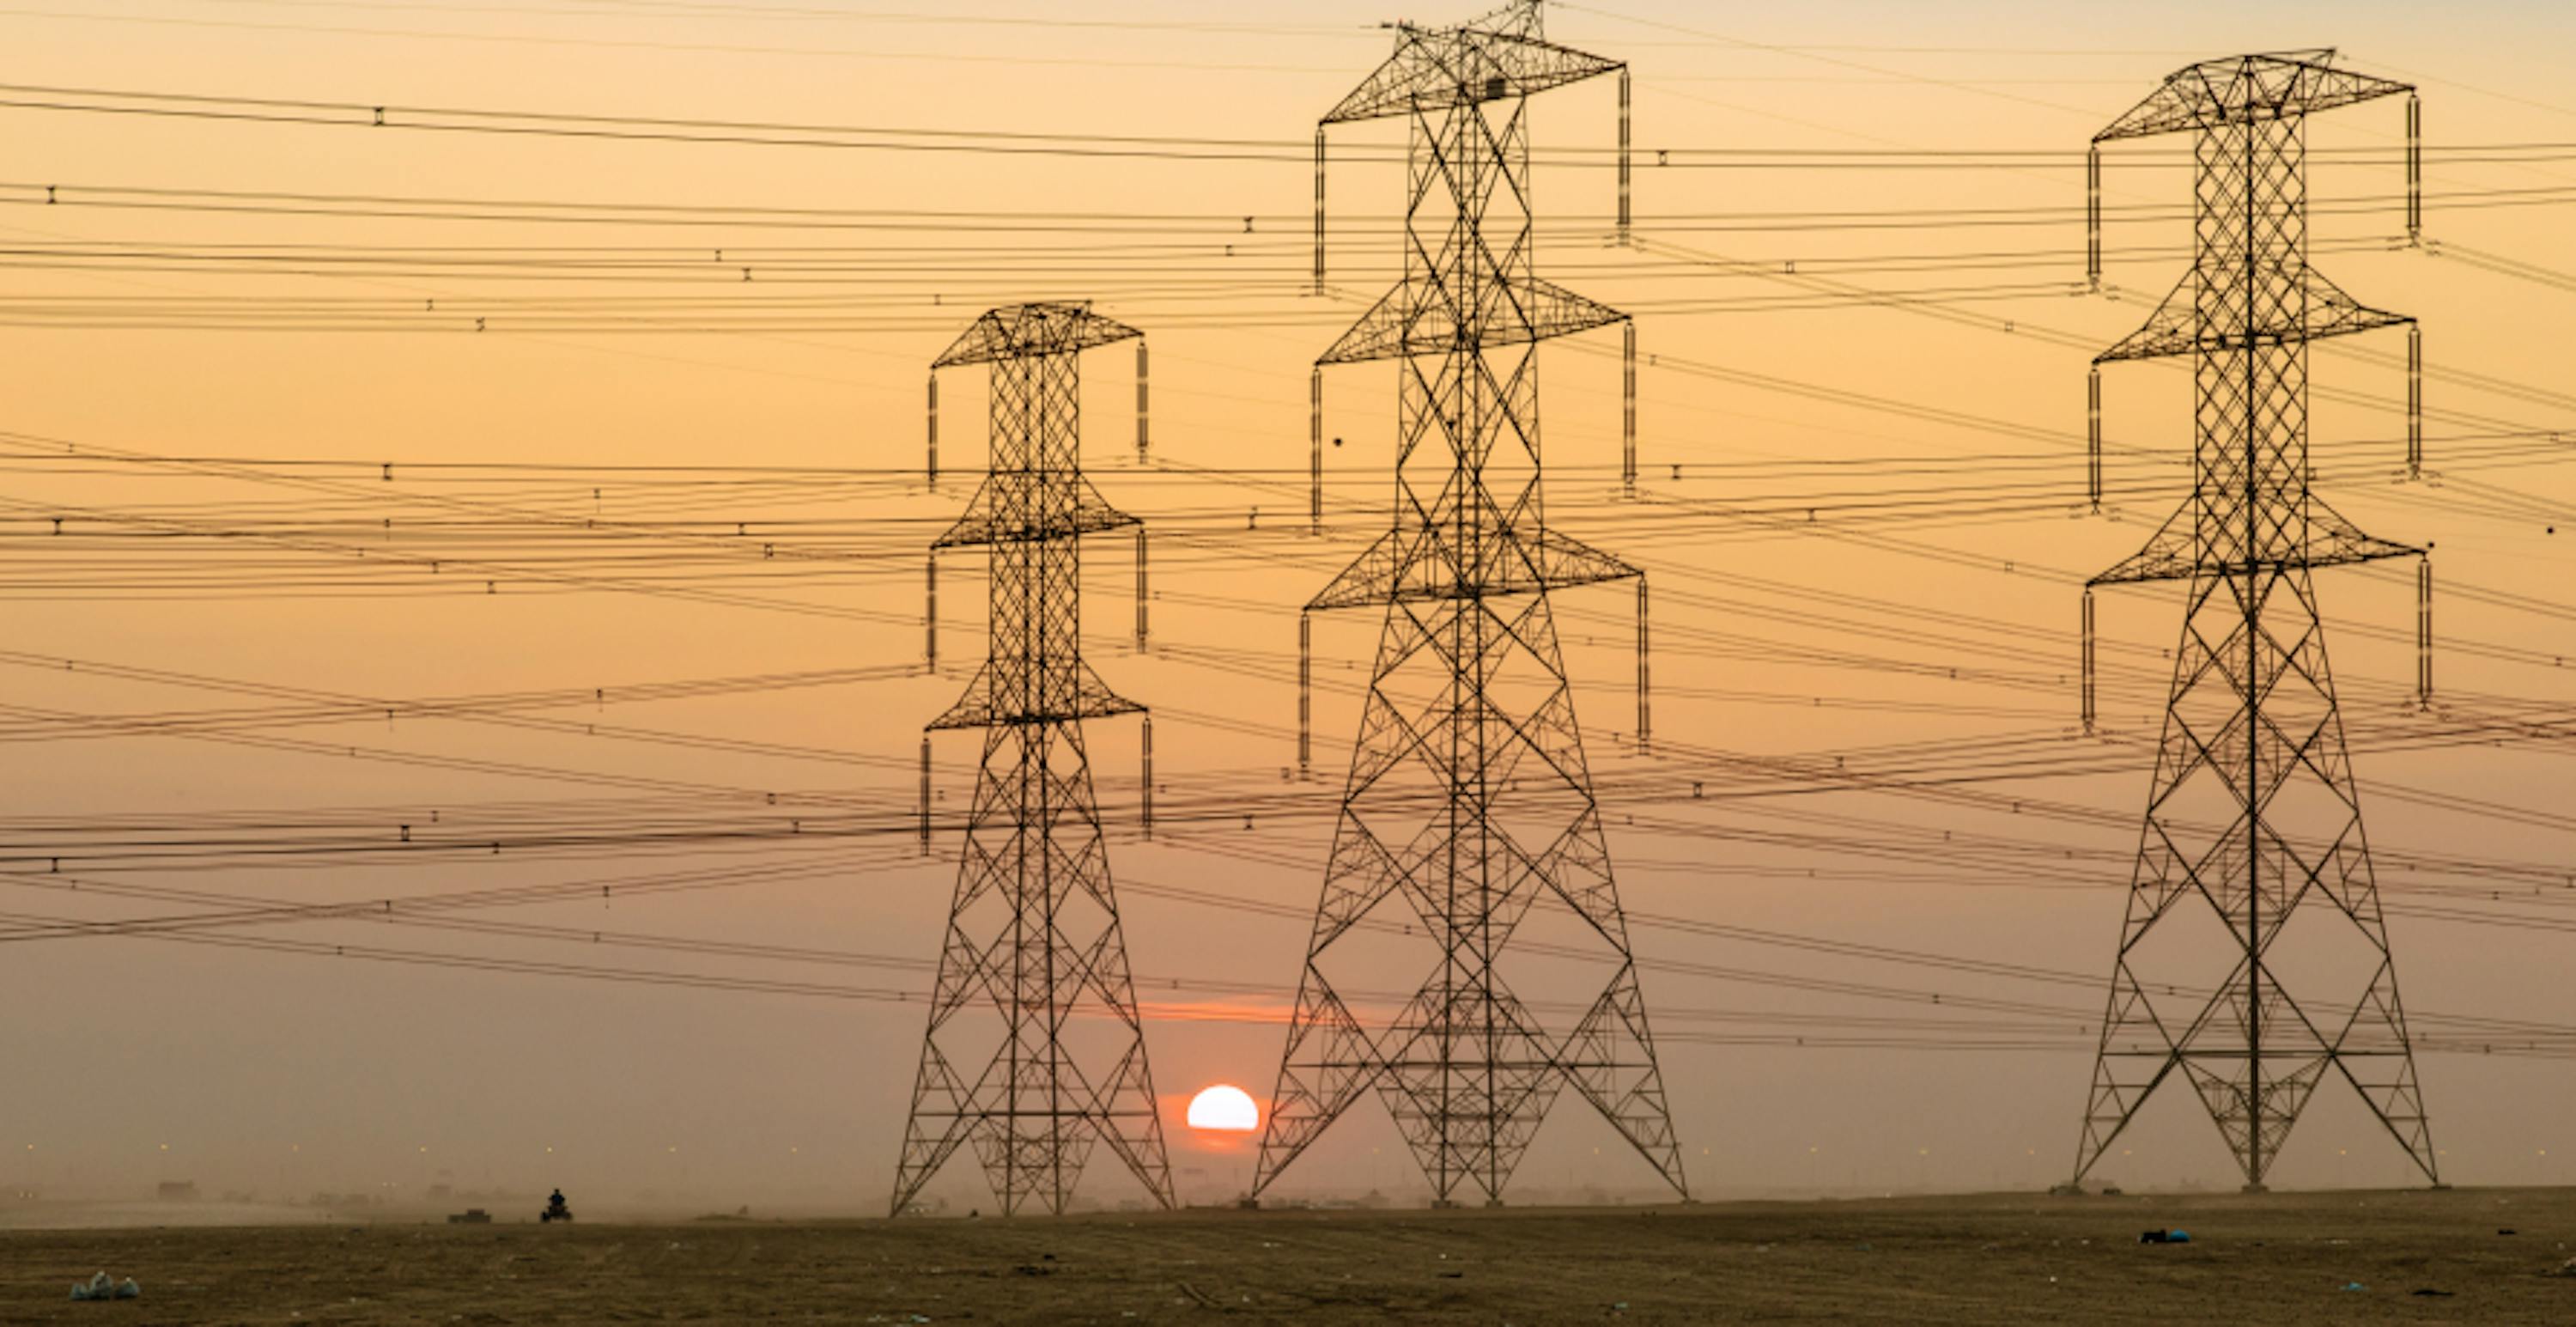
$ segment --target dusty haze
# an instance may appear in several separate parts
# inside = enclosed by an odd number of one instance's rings
[[[874,1213],[889,1192],[954,865],[909,837],[917,740],[984,648],[976,560],[942,563],[939,676],[920,674],[922,552],[969,490],[921,483],[923,371],[975,310],[1025,298],[1085,298],[1151,337],[1156,467],[1133,463],[1132,363],[1122,349],[1087,361],[1087,445],[1100,491],[1153,528],[1153,650],[1134,652],[1130,554],[1115,540],[1089,550],[1093,665],[1150,707],[1168,824],[1136,834],[1137,724],[1098,720],[1090,735],[1182,1196],[1222,1202],[1245,1188],[1251,1149],[1180,1128],[1180,1102],[1211,1082],[1269,1093],[1377,623],[1318,621],[1314,782],[1294,784],[1296,607],[1384,525],[1393,378],[1361,369],[1331,382],[1328,529],[1306,531],[1307,365],[1393,271],[1394,167],[1335,168],[1334,300],[1303,295],[1312,123],[1385,53],[1379,19],[1464,17],[1377,4],[1108,6],[1098,27],[898,21],[849,8],[119,2],[0,18],[14,84],[772,122],[1258,139],[1289,160],[1233,162],[598,142],[1,110],[9,273],[0,318],[0,597],[8,600],[0,798],[10,919],[120,919],[692,873],[699,887],[462,913],[496,923],[797,948],[805,957],[691,953],[346,919],[230,928],[220,935],[834,988],[814,995],[492,971],[120,935],[0,946],[0,1187],[145,1213],[157,1183],[193,1181],[213,1214],[364,1193],[397,1208],[534,1203],[556,1184],[599,1213]],[[2443,703],[2520,722],[2483,743],[2412,744],[2412,573],[2320,572],[2335,662],[2410,1009],[2567,1026],[2568,752],[2576,487],[2539,430],[2576,427],[2565,384],[2570,160],[2445,162],[2443,146],[2576,140],[2576,15],[2548,5],[1823,3],[1756,11],[1638,0],[1552,12],[1552,36],[1635,64],[1639,233],[1669,249],[1610,250],[1603,159],[1541,171],[1543,273],[1638,316],[1646,506],[1617,505],[1617,334],[1546,359],[1551,518],[1654,578],[1656,757],[1635,752],[1631,606],[1619,589],[1569,593],[1559,611],[1627,908],[1640,916],[2106,975],[2180,608],[2169,587],[2103,595],[2105,743],[2077,737],[2077,586],[2134,549],[2185,494],[2179,466],[2120,460],[2114,519],[2082,517],[2085,351],[2130,332],[2182,270],[2183,223],[2114,225],[2116,300],[2082,296],[2082,145],[2176,66],[2221,53],[2334,44],[2361,69],[2423,85],[2431,239],[2552,269],[2556,286],[2402,248],[2395,165],[2318,156],[2312,196],[2382,202],[2317,216],[2318,266],[2363,301],[2423,320],[2434,484],[2400,485],[2401,416],[2319,399],[2320,492],[2375,535],[2435,547]],[[1640,924],[1635,937],[1694,1189],[1709,1196],[2043,1185],[2066,1173],[2083,1104],[2101,992]],[[631,295],[654,317],[729,289],[327,266],[317,247],[622,246],[758,263],[789,246],[851,246],[857,330],[756,322],[730,332],[515,331],[516,300]],[[80,185],[362,197],[1175,217],[1125,234],[905,226],[833,232],[467,220],[82,205]],[[2421,1062],[2445,1177],[2464,1185],[2576,1181],[2563,1060],[2489,1055],[2452,1031]],[[422,834],[784,821],[875,816],[871,835],[483,853],[224,852],[63,869],[163,897],[76,892],[38,860],[80,843]],[[1532,1201],[1649,1196],[1654,1174],[1568,1096],[1515,1182]],[[2405,1185],[2413,1172],[2348,1094],[2320,1092],[2275,1172],[2278,1186]],[[2217,1130],[2175,1086],[2097,1173],[2126,1186],[2236,1183]],[[1384,1109],[1364,1102],[1288,1175],[1286,1195],[1423,1194]],[[1989,171],[1655,166],[1658,147],[2048,149]],[[2109,377],[2113,442],[2187,455],[2187,376],[2144,365]],[[458,524],[503,509],[551,520],[701,521],[699,544],[612,550]],[[390,720],[219,682],[385,702],[548,692],[543,729],[412,713]],[[294,332],[202,302],[213,297],[422,307],[413,330]],[[1820,769],[1899,771],[1950,749],[1980,752],[1975,806],[1852,789]],[[287,272],[138,257],[64,270],[67,243],[297,246]],[[1606,83],[1535,102],[1541,149],[1608,147],[1615,107]],[[1853,285],[1944,294],[1948,316],[1827,299],[1765,276],[1868,259]],[[2182,204],[2188,178],[2161,140],[2110,161],[2111,202]],[[2057,208],[2041,225],[1829,227],[1815,213]],[[2402,401],[2400,371],[2333,346],[2315,353],[2317,384]],[[2401,113],[2392,102],[2319,119],[2317,147],[2394,149]],[[981,382],[948,374],[944,463],[981,462]],[[111,519],[127,530],[269,531],[267,541],[83,544]],[[200,327],[96,328],[116,300],[184,310]],[[973,738],[937,742],[942,805],[968,796]],[[629,699],[620,688],[817,673],[840,676]],[[2101,771],[2014,780],[1999,763],[2073,751]],[[1112,1206],[1138,1192],[1103,1154],[1084,1192]],[[936,1189],[958,1211],[991,1201],[962,1161]],[[444,580],[364,564],[437,546]],[[1190,982],[1270,983],[1272,994],[1193,993]]]

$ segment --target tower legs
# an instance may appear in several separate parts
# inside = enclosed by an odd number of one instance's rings
[[[2431,1182],[2439,1178],[2308,570],[2294,567],[2194,579],[2077,1159],[2077,1178],[2091,1171],[2158,1086],[2179,1075],[2219,1126],[2249,1190],[2259,1190],[2313,1091],[2330,1080],[2347,1082]]]
[[[1390,610],[1258,1165],[1254,1191],[1264,1189],[1350,1105],[1375,1090],[1443,1204],[1468,1191],[1496,1203],[1550,1105],[1568,1087],[1600,1111],[1676,1191],[1686,1192],[1681,1162],[1545,593],[1397,604]],[[1591,986],[1586,1011],[1569,1029],[1550,1030],[1513,988],[1504,951],[1535,908],[1571,917]],[[1410,999],[1393,1011],[1355,1009],[1336,989],[1370,979],[1348,956],[1358,932],[1381,941],[1391,921],[1429,970]],[[1552,962],[1572,946],[1550,944]]]
[[[922,1052],[892,1207],[900,1215],[955,1151],[970,1146],[1008,1216],[1032,1204],[1049,1213],[1063,1213],[1095,1146],[1106,1146],[1164,1207],[1173,1204],[1170,1171],[1080,730],[1077,724],[1034,723],[989,729]]]

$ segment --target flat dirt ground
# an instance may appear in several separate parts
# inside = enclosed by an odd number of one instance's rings
[[[399,1225],[0,1232],[0,1322],[190,1323],[995,1322],[1194,1322],[1683,1323],[1788,1320],[1885,1323],[2157,1323],[2576,1322],[2576,1278],[2550,1276],[2576,1244],[2576,1190],[2517,1190],[2200,1197],[2047,1197],[2024,1195],[1647,1208],[1413,1212],[1193,1212],[1148,1216],[808,1223],[722,1220],[664,1225]],[[67,1302],[69,1283],[102,1267],[143,1282],[144,1299],[96,1305]],[[2192,1233],[2190,1245],[2140,1246],[2141,1230],[2175,1225]]]

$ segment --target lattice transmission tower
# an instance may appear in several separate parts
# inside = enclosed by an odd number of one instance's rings
[[[2181,132],[2194,140],[2195,263],[2142,329],[2097,357],[2097,365],[2168,356],[2189,358],[2195,380],[2194,494],[2142,549],[2089,584],[2187,583],[2187,607],[2074,1175],[2080,1182],[2166,1079],[2180,1070],[2224,1135],[2250,1191],[2259,1191],[2280,1147],[2320,1082],[2345,1080],[2431,1182],[2439,1179],[2312,581],[2315,568],[2424,555],[2422,550],[2368,536],[2311,491],[2308,344],[2322,338],[2404,326],[2414,342],[2413,320],[2359,304],[2307,265],[2306,117],[2389,95],[2408,97],[2408,231],[2420,226],[2418,120],[2411,87],[2338,69],[2324,50],[2243,56],[2189,66],[2095,137],[2094,144]],[[2429,636],[2419,636],[2418,703],[2430,697]],[[2087,588],[2086,720],[2092,722],[2091,588]],[[2420,439],[2420,390],[2409,381],[2410,439]],[[2091,180],[2098,219],[2099,156]]]
[[[1382,607],[1385,621],[1253,1187],[1259,1195],[1354,1102],[1374,1089],[1387,1105],[1443,1206],[1466,1183],[1495,1203],[1557,1094],[1569,1087],[1593,1104],[1678,1191],[1684,1176],[1550,606],[1550,591],[1639,577],[1637,569],[1549,528],[1543,519],[1537,343],[1626,321],[1625,316],[1534,274],[1528,97],[1625,68],[1544,40],[1537,3],[1523,2],[1461,27],[1396,27],[1396,53],[1321,121],[1324,126],[1400,116],[1409,126],[1404,277],[1317,361],[1320,366],[1392,361],[1400,377],[1393,526],[1307,605],[1308,611]],[[1552,1030],[1512,988],[1497,964],[1534,908],[1563,909],[1592,959],[1571,1028]],[[1400,1008],[1366,1012],[1344,1000],[1360,939],[1385,941],[1431,969]]]
[[[1033,1200],[1048,1212],[1063,1213],[1094,1146],[1104,1143],[1166,1208],[1173,1203],[1171,1179],[1083,733],[1083,719],[1142,712],[1142,707],[1114,694],[1083,660],[1080,641],[1081,537],[1137,523],[1108,504],[1081,473],[1079,354],[1142,335],[1077,303],[999,308],[983,315],[934,363],[934,369],[985,364],[990,372],[990,469],[964,515],[933,548],[986,548],[990,561],[990,652],[961,699],[928,728],[984,730],[983,750],[892,1205],[901,1215],[956,1149],[971,1145],[1007,1216]]]

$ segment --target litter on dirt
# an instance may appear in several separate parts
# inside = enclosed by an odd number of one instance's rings
[[[139,1298],[141,1291],[139,1284],[130,1277],[120,1281],[113,1279],[106,1271],[100,1270],[86,1283],[74,1282],[69,1298],[74,1301],[98,1301]]]

